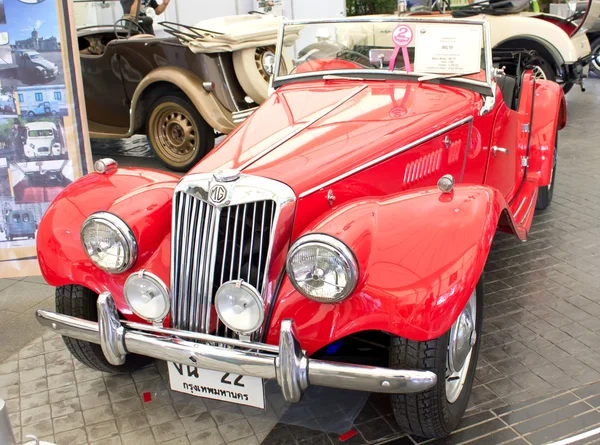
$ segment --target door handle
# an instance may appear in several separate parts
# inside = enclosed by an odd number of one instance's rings
[[[494,146],[492,147],[493,153],[493,155],[496,156],[496,153],[499,152],[504,154],[508,154],[510,153],[508,149],[496,146]]]

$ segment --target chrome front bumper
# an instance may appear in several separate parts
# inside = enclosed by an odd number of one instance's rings
[[[420,392],[430,388],[436,384],[436,375],[428,371],[402,370],[338,363],[308,358],[299,343],[293,320],[284,320],[281,325],[279,347],[260,343],[252,343],[209,335],[163,328],[120,320],[111,293],[102,293],[97,300],[99,323],[40,309],[36,312],[39,323],[64,336],[99,344],[109,362],[115,365],[123,364],[128,352],[195,367],[268,379],[276,379],[282,390],[285,399],[289,402],[298,402],[308,384],[369,392],[390,393],[411,393]]]

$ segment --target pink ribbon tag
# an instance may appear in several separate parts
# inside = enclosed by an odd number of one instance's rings
[[[412,72],[412,69],[407,48],[413,39],[413,34],[412,30],[409,26],[401,24],[395,28],[392,35],[392,39],[395,45],[390,62],[388,70],[393,72],[400,49],[402,50],[402,55],[405,68],[407,73]]]

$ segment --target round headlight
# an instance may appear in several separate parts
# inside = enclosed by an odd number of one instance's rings
[[[249,334],[260,328],[264,319],[264,308],[262,299],[256,288],[240,280],[227,282],[220,286],[215,296],[215,307],[218,315],[222,322],[231,330],[244,334]]]
[[[170,309],[170,302],[168,289],[164,283],[156,276],[144,270],[129,275],[124,286],[124,295],[128,305],[135,314],[151,322],[162,321],[167,315]]]
[[[337,239],[328,235],[320,234],[310,234],[302,237],[293,244],[288,255],[286,263],[287,274],[295,288],[303,295],[312,300],[323,303],[333,303],[341,301],[352,293],[357,283],[358,277],[358,267],[352,251],[343,243]]]
[[[129,269],[135,261],[137,254],[137,245],[133,233],[126,223],[114,215],[106,212],[99,212],[89,216],[83,224],[81,231],[81,239],[85,252],[94,264],[101,269],[113,273],[120,273]]]

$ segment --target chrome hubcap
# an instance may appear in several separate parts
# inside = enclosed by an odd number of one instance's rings
[[[451,329],[448,347],[448,356],[446,374],[446,396],[449,403],[455,402],[459,397],[465,382],[470,364],[473,348],[477,340],[477,333],[475,329],[476,317],[476,291],[474,290],[468,302]]]

